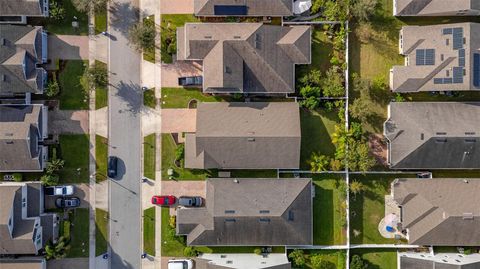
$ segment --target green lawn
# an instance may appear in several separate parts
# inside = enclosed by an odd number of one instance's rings
[[[172,55],[168,53],[168,49],[167,42],[176,42],[176,28],[182,26],[188,22],[200,22],[193,14],[162,14],[161,29],[161,58],[162,62],[167,63],[172,63]]]
[[[162,95],[161,102],[162,108],[188,108],[188,104],[190,100],[194,99],[200,102],[216,102],[223,101],[223,98],[219,96],[214,96],[206,94],[203,94],[201,89],[172,88],[162,88]]]
[[[234,178],[277,178],[277,170],[231,170],[231,177]]]
[[[95,211],[96,235],[96,256],[101,255],[107,252],[108,246],[108,212],[104,210],[98,208],[97,207]]]
[[[145,49],[143,52],[143,59],[150,62],[155,63],[155,44],[153,44],[151,48]],[[154,14],[143,19],[144,25],[154,25],[155,23],[154,18]]]
[[[89,160],[89,141],[87,135],[60,135],[60,156],[65,162],[64,167],[59,173],[61,183],[89,183],[89,172],[88,168]]]
[[[328,262],[328,269],[343,269],[345,268],[346,260],[346,254],[344,251],[338,250],[304,250],[304,252],[306,259],[307,263],[305,267],[306,268],[313,268],[310,261],[310,257],[314,255],[318,255],[322,257],[322,260],[324,260]],[[289,253],[291,252],[290,250]]]
[[[168,180],[168,176],[167,171],[171,167],[174,171],[174,178],[180,180],[203,180],[209,177],[214,177],[217,175],[216,171],[201,170],[193,169],[186,169],[179,167],[175,166],[175,150],[177,147],[171,135],[169,134],[162,134],[162,180]]]
[[[336,112],[312,111],[301,109],[301,130],[302,134],[301,145],[301,164],[300,162],[301,169],[309,170],[310,166],[308,162],[310,160],[312,153],[316,152],[323,155],[334,156],[335,151],[335,147],[331,140],[335,125],[341,123]]]
[[[365,260],[368,265],[368,268],[395,269],[397,268],[397,254],[396,250],[380,249],[352,249],[350,254],[351,256],[355,255],[359,255]]]
[[[108,86],[96,86],[95,89],[95,109],[99,109],[108,106]],[[97,60],[95,61],[95,65],[103,67],[108,70],[107,68],[107,64]]]
[[[69,60],[65,61],[62,61],[61,66],[63,66],[63,70],[60,71],[59,76],[59,84],[61,89],[60,93],[58,97],[60,102],[60,109],[65,110],[77,110],[88,109],[88,91],[84,88],[85,83],[81,80],[84,80],[83,75],[85,70],[88,66],[88,61],[76,60]]]
[[[314,245],[341,245],[346,243],[345,229],[346,219],[345,214],[346,214],[344,201],[346,196],[345,189],[340,186],[344,184],[344,180],[341,176],[331,175],[313,175],[313,181],[315,188],[315,195],[313,207],[313,219]]]
[[[155,109],[156,108],[156,104],[155,89],[153,88],[151,89],[146,90],[148,91],[144,91],[143,96],[143,102],[145,106]]]
[[[107,31],[107,6],[103,7],[105,8],[99,10],[95,10],[95,33],[98,34],[99,34],[104,31]]]
[[[59,5],[65,9],[66,13],[64,19],[59,21],[48,20],[45,26],[46,30],[51,33],[55,34],[64,35],[88,35],[88,17],[86,13],[82,13],[76,10],[71,1],[72,0],[64,0],[60,1],[56,1]],[[74,19],[75,16],[80,26],[76,29],[72,27],[72,22]]]
[[[144,144],[144,176],[149,178],[153,180],[155,180],[155,166],[156,158],[155,160],[156,142],[156,134],[152,134],[145,137],[144,136],[144,141],[143,146]]]
[[[378,225],[385,214],[385,195],[389,194],[391,183],[394,179],[399,177],[398,175],[391,174],[389,175],[352,175],[350,179],[351,182],[355,180],[360,182],[364,185],[365,189],[362,193],[350,196],[350,215],[351,244],[382,244],[403,243],[403,241],[383,238],[378,231]],[[402,174],[400,177],[407,178],[410,177],[415,177],[415,175]],[[358,236],[355,236],[355,231],[359,233]]]
[[[70,245],[70,249],[67,253],[67,258],[82,257],[89,257],[89,210],[85,208],[76,208],[70,216],[70,220],[72,224],[71,230],[70,232],[71,236]]]
[[[313,69],[318,69],[324,72],[331,67],[330,59],[332,55],[333,49],[333,45],[331,40],[327,36],[321,26],[314,26],[312,33],[312,42],[311,46],[312,60],[311,64],[307,65],[301,65],[296,67],[297,77],[298,79]]]
[[[96,173],[96,182],[100,182],[107,179],[107,170],[108,148],[108,139],[99,135],[96,135],[95,141],[95,145]]]
[[[152,256],[155,256],[155,213],[156,207],[152,207],[145,210],[144,211],[144,217],[143,221],[144,229],[143,228],[144,233],[143,235],[144,251],[148,254]],[[163,235],[163,230],[162,233]]]

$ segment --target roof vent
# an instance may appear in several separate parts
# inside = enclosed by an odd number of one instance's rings
[[[466,220],[472,220],[474,219],[473,214],[474,213],[463,213],[463,219]]]
[[[448,133],[444,132],[437,132],[436,135],[445,135]]]
[[[225,210],[225,214],[234,214],[235,212],[235,210]]]
[[[231,260],[226,261],[227,264],[233,264],[233,261]]]
[[[248,138],[247,140],[250,142],[254,142],[255,140],[255,138]]]
[[[233,182],[238,184],[239,182],[239,180],[237,179],[233,179]]]
[[[205,39],[212,39],[212,36],[204,36]]]
[[[290,210],[288,213],[288,219],[289,221],[293,221],[294,219],[294,212]]]
[[[5,44],[6,46],[6,39],[4,38],[0,38],[0,44],[4,46]]]
[[[7,75],[3,74],[1,76],[1,81],[6,81],[6,76]]]
[[[259,213],[262,214],[267,214],[271,212],[268,210],[260,210]]]
[[[469,183],[468,179],[463,179],[463,182],[468,184]]]
[[[457,259],[454,260],[459,263],[461,262],[461,261]]]
[[[219,258],[226,258],[228,256],[224,254],[223,254],[219,256],[221,257]]]
[[[233,39],[240,39],[242,37],[237,35],[233,37],[235,38]]]
[[[465,132],[465,135],[474,135],[477,133],[473,132]]]
[[[13,136],[15,134],[11,133],[5,133],[5,136]]]
[[[14,144],[14,142],[12,141],[7,141],[6,144]]]
[[[259,221],[265,223],[269,223],[270,221],[270,219],[268,218],[260,218]]]
[[[436,141],[438,143],[446,143],[447,141],[447,139],[445,138],[437,138]]]

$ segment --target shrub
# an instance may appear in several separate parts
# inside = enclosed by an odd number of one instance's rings
[[[51,76],[53,77],[51,81],[49,81],[46,88],[45,89],[45,94],[49,97],[53,97],[59,94],[60,90],[60,87],[56,79],[55,75]]]
[[[23,175],[20,173],[13,173],[12,176],[13,176],[13,180],[16,182],[21,182],[23,178]]]
[[[297,249],[295,250],[293,250],[288,256],[288,257],[292,262],[294,266],[295,267],[299,268],[303,268],[305,266],[306,262],[305,256],[303,250]]]
[[[330,269],[332,264],[322,258],[322,256],[317,254],[318,255],[311,255],[310,258],[310,262],[312,266],[312,268],[317,269]]]
[[[56,174],[44,174],[40,179],[41,182],[46,186],[53,186],[58,184],[59,180],[59,176]]]
[[[365,269],[367,268],[367,264],[365,264],[364,260],[358,255],[353,255],[353,256],[350,262],[350,268],[353,269]]]
[[[177,216],[173,215],[171,217],[170,215],[169,222],[169,226],[173,229],[177,228],[176,227],[176,217]]]
[[[179,144],[175,150],[175,160],[179,161],[184,159],[184,153],[185,149],[184,148],[184,144]]]
[[[189,246],[188,246],[184,248],[183,253],[184,251],[184,256],[187,257],[193,257],[197,256],[197,252],[193,247]]]
[[[261,255],[262,254],[262,250],[260,248],[256,248],[255,247],[254,252],[256,255]]]
[[[64,8],[59,5],[56,1],[50,0],[49,7],[49,18],[55,21],[62,21],[65,17],[66,12]]]

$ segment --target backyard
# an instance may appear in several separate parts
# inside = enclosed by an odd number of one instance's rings
[[[162,88],[162,96],[161,100],[162,108],[188,108],[188,105],[191,100],[196,100],[199,102],[217,102],[225,100],[222,97],[218,96],[207,95],[202,93],[201,89],[174,88]]]
[[[64,0],[60,1],[54,1],[65,9],[65,15],[63,20],[56,21],[54,20],[47,20],[45,27],[48,32],[61,35],[88,35],[88,18],[86,13],[81,12],[77,11],[70,0]],[[79,28],[74,28],[71,23],[76,20],[78,23]]]
[[[318,69],[324,72],[331,67],[330,59],[333,51],[333,45],[331,40],[330,40],[321,26],[315,26],[312,31],[311,56],[312,54],[311,64],[307,65],[300,65],[296,67],[296,74],[297,78],[299,78],[306,74],[311,70]]]
[[[335,125],[341,123],[336,112],[327,112],[323,110],[312,111],[304,109],[301,109],[301,131],[302,135],[301,144],[301,153],[300,168],[303,170],[310,170],[309,160],[310,160],[313,152],[333,157],[336,149],[331,140]]]
[[[59,174],[61,183],[89,183],[89,173],[88,169],[89,159],[89,141],[87,135],[60,135],[60,158],[64,160],[65,162],[63,169],[60,170]]]
[[[96,251],[95,251],[97,256],[107,252],[108,248],[108,212],[104,210],[97,208],[95,210],[95,216],[96,230],[95,228],[96,235],[95,237]]]
[[[368,267],[366,268],[391,269],[397,269],[397,253],[395,249],[352,249],[350,254],[352,258],[353,255],[358,255],[364,260]]]
[[[144,232],[143,237],[144,251],[148,254],[152,256],[155,256],[155,216],[156,208],[152,207],[145,210],[144,209],[143,227],[144,225],[143,232]],[[163,231],[162,229],[162,233],[163,235]]]
[[[96,182],[100,182],[107,179],[107,170],[108,148],[108,139],[99,135],[96,135],[95,142],[96,143],[95,147],[96,175]]]
[[[65,61],[60,61],[60,70],[58,75],[59,77],[60,93],[58,97],[60,104],[60,109],[65,110],[83,110],[88,109],[88,90],[85,89],[86,84],[83,76],[84,72],[88,65],[88,61],[76,60],[69,60]]]
[[[315,197],[313,201],[313,217],[314,245],[341,245],[346,243],[345,227],[346,223],[346,209],[345,205],[346,193],[346,189],[343,177],[334,175],[314,175],[312,179],[315,187]]]
[[[144,161],[144,176],[150,179],[155,180],[155,165],[156,159],[155,161],[156,141],[156,134],[152,134],[145,137],[144,138],[143,147],[144,145],[144,151],[143,155]]]
[[[191,169],[187,169],[179,167],[175,164],[175,160],[176,156],[175,152],[178,146],[175,143],[173,138],[171,134],[162,134],[162,180],[169,180],[168,172],[167,174],[169,168],[173,169],[173,176],[175,180],[203,180],[208,177],[213,177],[217,175],[216,171],[201,170]]]
[[[326,267],[321,267],[323,269],[344,269],[346,262],[346,253],[341,250],[303,250],[306,263],[305,268],[309,268],[314,269],[319,267],[313,267],[311,261],[311,257],[316,256],[320,256],[321,260],[326,261]],[[288,254],[289,254],[293,251],[289,249]],[[291,267],[294,268],[296,267]]]
[[[163,63],[173,63],[172,54],[176,53],[176,31],[177,27],[181,27],[188,22],[198,22],[199,20],[192,14],[162,14],[161,27],[161,59]]]

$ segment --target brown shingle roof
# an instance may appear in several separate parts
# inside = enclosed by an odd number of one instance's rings
[[[480,3],[475,0],[455,0],[454,4],[448,1],[444,0],[394,0],[395,7],[394,8],[396,11],[396,16],[450,16],[465,15],[469,16],[480,15]]]

